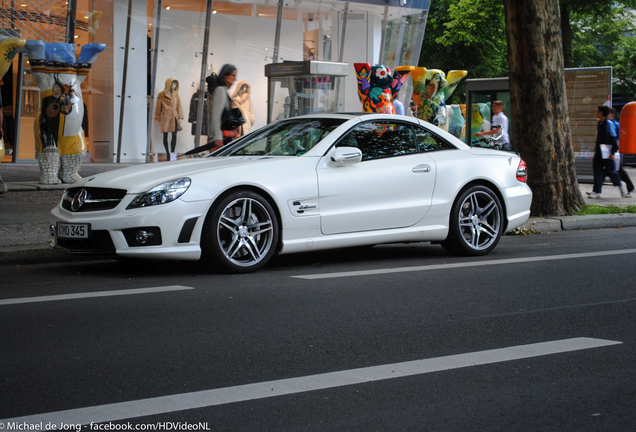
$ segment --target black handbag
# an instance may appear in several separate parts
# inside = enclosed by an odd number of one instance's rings
[[[221,130],[232,130],[237,128],[246,122],[241,111],[239,108],[225,108],[222,114],[221,125]],[[230,105],[231,107],[231,100],[228,98]]]

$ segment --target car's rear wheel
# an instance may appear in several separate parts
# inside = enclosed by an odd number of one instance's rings
[[[256,271],[266,265],[270,260],[275,252],[278,242],[278,222],[276,213],[267,200],[258,193],[247,190],[238,190],[223,198],[212,207],[206,219],[202,237],[202,260],[206,265],[219,266],[233,273],[244,273]]]
[[[448,252],[459,255],[479,256],[488,254],[495,248],[503,233],[504,225],[502,206],[496,194],[486,186],[476,185],[467,189],[460,194],[454,203],[451,212],[450,218],[449,235],[441,244]]]

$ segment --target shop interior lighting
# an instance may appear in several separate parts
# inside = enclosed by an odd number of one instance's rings
[[[212,13],[212,14],[216,14],[217,12],[217,10],[213,10]]]
[[[169,10],[171,9],[171,6],[165,6],[167,7],[164,9]]]

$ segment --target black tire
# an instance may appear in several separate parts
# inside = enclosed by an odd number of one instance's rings
[[[214,204],[207,216],[204,224],[201,243],[202,249],[202,261],[205,265],[215,267],[219,266],[225,270],[234,273],[245,273],[257,271],[268,263],[276,251],[279,233],[277,216],[274,210],[267,200],[257,193],[249,190],[238,190],[224,197]]]
[[[477,185],[468,188],[459,195],[452,206],[449,224],[449,233],[447,239],[440,244],[444,249],[453,254],[467,256],[481,256],[490,253],[496,246],[500,239],[504,229],[504,216],[501,203],[496,194],[489,187]]]

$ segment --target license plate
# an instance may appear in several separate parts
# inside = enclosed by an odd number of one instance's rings
[[[72,223],[65,223],[57,222],[57,237],[63,239],[86,239],[90,238],[90,224]]]

